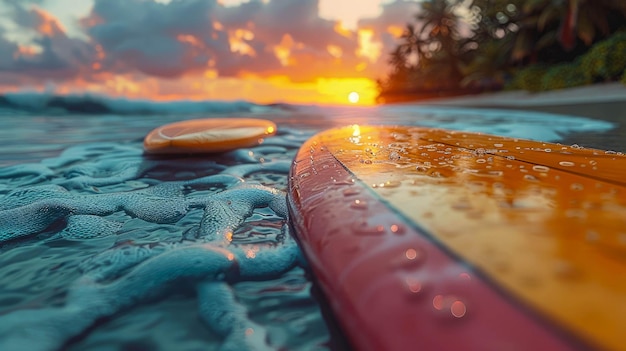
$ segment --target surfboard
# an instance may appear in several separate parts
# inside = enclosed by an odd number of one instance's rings
[[[144,152],[151,154],[178,154],[211,153],[223,152],[239,148],[260,145],[266,137],[274,135],[277,129],[275,123],[268,120],[245,118],[214,118],[212,119],[197,119],[181,121],[160,126],[148,133],[144,139]]]
[[[403,126],[352,126],[322,132],[303,144],[290,171],[288,201],[294,229],[313,272],[341,329],[356,350],[537,350],[626,349],[623,330],[626,322],[626,158],[622,153],[473,133]]]

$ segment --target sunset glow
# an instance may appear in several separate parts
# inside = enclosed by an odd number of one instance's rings
[[[0,9],[11,15],[0,20],[0,25],[7,29],[0,37],[0,43],[10,54],[4,69],[0,71],[0,92],[35,91],[63,94],[101,94],[106,96],[158,100],[247,100],[260,103],[374,104],[377,93],[375,81],[387,72],[387,55],[404,25],[419,7],[415,1],[394,1],[386,4],[381,0],[362,0],[357,7],[352,0],[275,0],[259,2],[252,6],[237,0],[216,2],[196,0],[185,1],[88,0],[75,10],[67,10],[60,4],[69,0],[60,0],[51,8],[45,0],[37,7],[28,2],[18,3],[10,7],[0,4]],[[14,18],[28,19],[17,22]]]
[[[360,56],[365,57],[371,62],[376,62],[381,54],[381,48],[382,44],[377,42],[373,40],[374,34],[373,30],[369,29],[363,29],[358,31],[359,50],[358,52]]]

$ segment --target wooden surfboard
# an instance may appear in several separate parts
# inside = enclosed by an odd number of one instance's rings
[[[344,333],[356,350],[535,350],[626,349],[624,330],[626,323],[626,157],[621,153],[472,133],[412,127],[355,125],[319,133],[302,146],[291,169],[288,199],[295,230],[314,273]]]

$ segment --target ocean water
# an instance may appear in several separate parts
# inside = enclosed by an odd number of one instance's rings
[[[471,131],[555,142],[579,133],[609,133],[615,125],[603,121],[533,112],[404,105],[363,108],[280,105],[262,106],[245,102],[225,103],[197,102],[167,103],[138,102],[87,97],[56,98],[33,94],[15,94],[0,100],[1,138],[3,144],[0,154],[0,350],[216,350],[220,349],[301,350],[343,349],[323,313],[323,301],[315,292],[313,280],[291,239],[284,204],[288,168],[300,145],[318,131],[347,124],[403,124]],[[142,153],[142,138],[152,129],[166,123],[193,118],[227,118],[232,117],[266,118],[278,123],[278,136],[267,138],[261,146],[213,155],[189,156],[147,156]],[[210,236],[217,231],[232,239],[227,242]],[[237,267],[223,259],[236,256]],[[223,204],[234,204],[232,212]]]

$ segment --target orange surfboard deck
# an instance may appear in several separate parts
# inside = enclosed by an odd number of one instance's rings
[[[622,331],[626,318],[626,157],[619,153],[473,133],[400,126],[353,126],[318,133],[301,147],[291,170],[288,200],[297,236],[316,276],[351,344],[359,350],[535,350],[626,349]]]
[[[209,153],[222,152],[244,147],[255,146],[262,143],[264,138],[276,134],[276,124],[268,120],[244,118],[220,118],[218,119],[198,119],[181,121],[161,126],[151,131],[144,139],[144,149],[146,153],[161,154]]]

